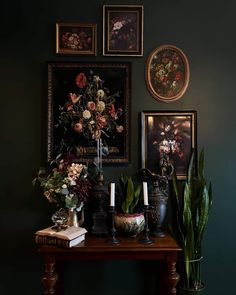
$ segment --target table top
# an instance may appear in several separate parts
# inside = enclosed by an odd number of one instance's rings
[[[168,253],[175,253],[181,251],[181,249],[176,242],[170,235],[160,238],[154,237],[150,237],[155,243],[147,245],[140,243],[140,237],[136,239],[132,238],[124,237],[118,237],[120,244],[111,244],[111,238],[98,237],[94,236],[86,235],[85,240],[79,244],[69,249],[65,248],[61,248],[54,246],[48,246],[44,245],[38,250],[43,254],[51,254],[55,256],[60,257],[67,256],[76,257],[80,259],[156,259],[165,259],[165,255]]]

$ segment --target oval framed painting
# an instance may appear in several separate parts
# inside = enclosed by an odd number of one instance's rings
[[[150,54],[147,60],[146,69],[146,80],[147,86],[149,90],[153,97],[161,101],[166,102],[171,102],[177,100],[182,97],[186,90],[188,86],[190,74],[189,67],[189,63],[187,58],[183,51],[175,46],[171,45],[162,45],[153,50]]]

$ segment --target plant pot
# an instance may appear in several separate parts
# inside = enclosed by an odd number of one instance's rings
[[[136,238],[135,237],[144,229],[145,221],[144,214],[142,213],[132,214],[128,214],[116,213],[115,216],[115,225],[118,232],[127,236]]]
[[[201,275],[201,265],[203,257],[202,256],[198,258],[194,256],[194,259],[188,260],[184,260],[180,259],[179,262],[179,270],[181,281],[180,279],[179,288],[181,290],[179,294],[185,294],[183,295],[194,294],[203,294],[204,286],[202,282]]]
[[[179,295],[203,295],[204,293],[204,289],[205,289],[203,285],[202,287],[200,287],[197,289],[188,289],[180,287],[177,288],[178,292],[176,293]]]

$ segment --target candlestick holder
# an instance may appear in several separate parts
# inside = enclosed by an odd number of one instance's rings
[[[109,211],[109,212],[111,216],[111,230],[110,228],[111,236],[111,240],[109,240],[110,243],[115,244],[115,245],[120,244],[120,239],[119,241],[116,237],[116,231],[114,218],[115,212],[115,206],[110,206]]]
[[[149,209],[149,205],[144,205],[144,211],[145,221],[144,234],[144,238],[140,240],[139,239],[139,243],[148,245],[149,244],[153,244],[154,242],[155,241],[149,238],[150,232],[148,224],[148,217]]]
[[[107,215],[104,206],[105,199],[107,198],[109,194],[104,182],[103,173],[99,172],[97,185],[96,183],[93,190],[95,198],[98,202],[98,210],[94,213],[92,217],[93,219],[92,233],[94,234],[101,235],[107,235],[108,231],[106,223],[107,219]]]

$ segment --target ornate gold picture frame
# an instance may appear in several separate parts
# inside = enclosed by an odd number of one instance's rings
[[[189,63],[187,58],[183,51],[175,46],[171,45],[162,45],[153,50],[150,54],[147,60],[146,67],[146,81],[147,87],[153,97],[158,100],[165,102],[171,102],[177,100],[184,95],[189,83],[190,72],[189,67]]]
[[[56,23],[56,54],[83,55],[97,55],[97,24],[67,23]]]

